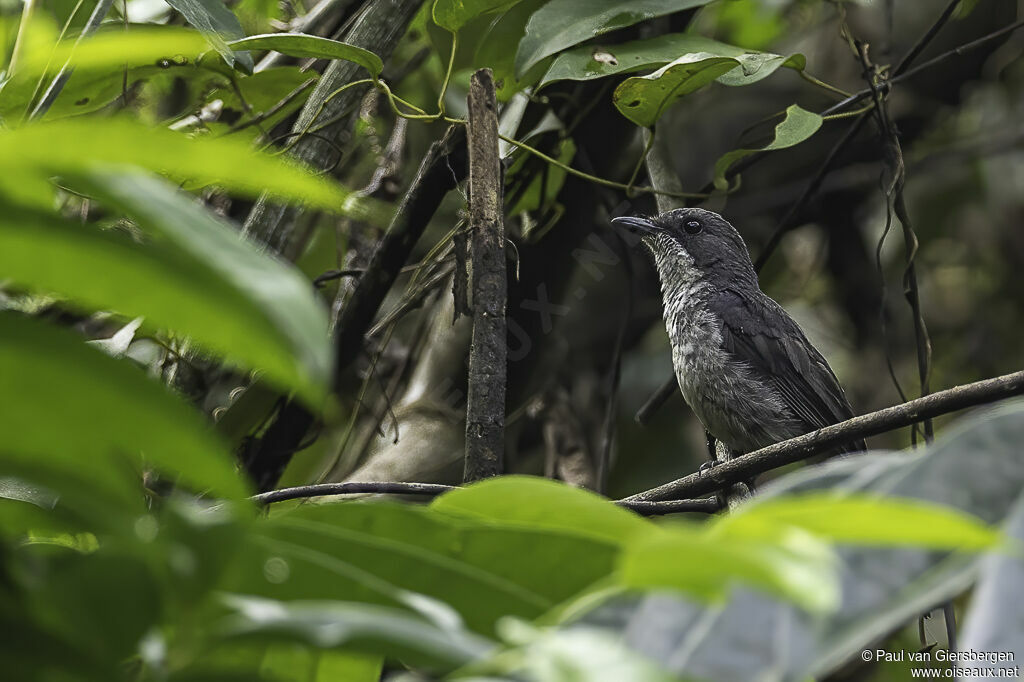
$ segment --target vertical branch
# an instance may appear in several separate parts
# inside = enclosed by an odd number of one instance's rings
[[[680,192],[682,188],[678,175],[672,167],[670,154],[663,139],[656,136],[653,130],[643,129],[644,141],[648,149],[645,159],[647,173],[653,188],[663,192]],[[679,392],[678,383],[674,373],[671,374],[637,412],[635,418],[639,424],[646,425],[657,411],[674,395]],[[683,206],[683,201],[661,193],[655,196],[659,213],[663,213]]]
[[[469,364],[464,481],[471,481],[499,474],[502,470],[506,381],[506,311],[507,285],[504,243],[502,184],[498,143],[497,108],[492,74],[489,69],[480,69],[472,75],[468,100],[469,202],[471,240],[473,328]]]

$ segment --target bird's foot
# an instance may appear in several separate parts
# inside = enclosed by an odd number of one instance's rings
[[[701,464],[698,470],[698,475],[701,476],[712,469],[718,464],[718,460],[707,460]]]

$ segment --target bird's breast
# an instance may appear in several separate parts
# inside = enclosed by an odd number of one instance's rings
[[[672,349],[673,366],[683,397],[707,430],[734,452],[747,452],[790,437],[792,415],[776,391],[757,378],[749,366],[737,360],[723,347],[722,324],[706,303],[709,292],[706,284],[698,283],[665,292],[665,322]]]

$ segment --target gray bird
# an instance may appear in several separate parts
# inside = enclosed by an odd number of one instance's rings
[[[833,371],[795,322],[777,302],[762,292],[746,246],[736,229],[717,213],[695,208],[682,208],[652,218],[620,217],[611,222],[640,235],[653,255],[662,286],[665,322],[672,349],[673,366],[683,397],[709,433],[735,456],[851,418],[853,411]],[[862,440],[842,448],[846,452],[865,449]]]

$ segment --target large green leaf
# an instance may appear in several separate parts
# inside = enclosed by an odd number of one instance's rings
[[[501,101],[507,101],[517,92],[538,81],[544,71],[547,60],[542,60],[520,77],[516,75],[515,60],[516,49],[523,38],[529,18],[543,4],[545,0],[524,0],[492,22],[483,34],[476,50],[474,66],[492,68],[494,75],[497,98]]]
[[[361,210],[360,201],[353,193],[325,179],[315,176],[306,168],[288,160],[252,150],[244,141],[230,138],[211,139],[201,138],[192,139],[165,129],[153,128],[125,119],[86,120],[75,118],[29,125],[0,133],[0,190],[16,195],[22,192],[24,183],[38,182],[54,175],[85,174],[109,164],[131,164],[202,184],[215,184],[244,195],[255,197],[265,192],[279,199],[301,201],[317,207],[340,212]]]
[[[544,478],[524,476],[503,476],[485,480],[444,494],[433,501],[432,508],[440,511],[487,520],[495,523],[561,530],[592,537],[614,543],[623,543],[647,532],[656,532],[656,527],[645,519],[592,492]]]
[[[685,55],[700,53],[737,59],[735,68],[718,77],[718,81],[728,85],[746,85],[765,78],[782,66],[801,70],[806,62],[802,55],[783,56],[769,53],[753,52],[694,34],[681,33],[663,35],[648,39],[607,46],[595,45],[579,46],[561,53],[554,60],[541,80],[541,86],[561,80],[585,80],[661,67]]]
[[[421,594],[449,605],[477,632],[492,633],[495,622],[504,615],[535,618],[611,573],[617,548],[611,543],[553,529],[504,526],[423,508],[381,503],[344,503],[301,508],[280,514],[256,526],[236,576],[226,587],[232,591],[289,600],[320,598],[373,603],[400,608],[409,606],[410,593]]]
[[[738,60],[702,52],[684,55],[647,76],[628,78],[617,87],[613,94],[614,104],[623,115],[638,125],[646,127],[652,126],[675,99],[691,93],[710,83],[738,66]]]
[[[99,198],[120,209],[156,239],[154,245],[138,245],[154,256],[167,255],[165,268],[131,284],[111,274],[117,264],[66,263],[69,283],[74,272],[76,281],[60,292],[71,297],[88,288],[91,282],[107,279],[104,289],[112,295],[123,290],[134,315],[147,315],[151,322],[187,334],[201,344],[251,368],[262,370],[270,381],[297,392],[315,406],[325,398],[331,362],[327,314],[305,277],[295,268],[264,253],[240,236],[238,229],[219,218],[193,200],[157,178],[134,174],[105,174],[87,183]],[[45,252],[31,262],[47,259]],[[122,310],[113,300],[106,305]],[[78,228],[83,237],[90,231]]]
[[[17,124],[26,113],[33,97],[39,95],[39,82],[54,75],[66,64],[75,71],[53,105],[60,108],[56,113],[47,112],[47,118],[53,118],[80,110],[84,113],[110,101],[122,91],[124,69],[150,68],[155,74],[167,69],[194,65],[196,56],[209,49],[209,42],[195,30],[178,27],[134,27],[129,31],[102,31],[77,45],[75,40],[66,40],[54,43],[43,40],[30,40],[16,71],[3,86],[0,102],[0,115],[10,124]],[[103,84],[104,97],[98,97],[92,93],[98,83]]]
[[[85,307],[145,317],[150,326],[168,329],[193,338],[200,347],[225,355],[231,361],[266,372],[267,378],[283,388],[295,390],[312,405],[318,405],[325,396],[329,362],[326,316],[318,307],[311,290],[299,274],[243,242],[236,232],[200,207],[154,179],[124,177],[107,179],[101,188],[106,198],[129,211],[155,239],[140,244],[120,232],[79,225],[44,212],[9,209],[0,216],[0,263],[6,277],[17,284],[40,291],[58,293]],[[146,190],[135,197],[129,193]]]
[[[324,600],[283,602],[238,595],[227,595],[224,600],[234,613],[220,623],[221,636],[230,639],[254,639],[279,642],[295,641],[319,649],[346,649],[398,658],[432,669],[449,670],[468,664],[487,654],[494,647],[493,643],[455,624],[436,623],[406,610],[367,604],[339,602]]]
[[[368,50],[342,42],[311,35],[281,33],[279,34],[262,34],[228,42],[229,47],[238,50],[273,50],[290,56],[349,61],[364,66],[373,78],[378,78],[383,69],[383,62],[379,56]]]
[[[190,24],[203,32],[229,65],[237,65],[245,73],[253,73],[253,63],[251,55],[245,52],[234,53],[226,42],[244,37],[245,33],[237,17],[221,0],[166,0],[169,5],[181,13]]]
[[[176,27],[148,27],[134,27],[128,31],[102,31],[78,44],[76,40],[65,40],[56,44],[51,51],[34,49],[19,65],[19,72],[37,75],[58,70],[66,63],[72,68],[92,71],[153,64],[162,60],[191,61],[201,53],[209,49],[209,41],[197,31]]]
[[[979,583],[972,596],[970,608],[964,621],[961,651],[994,652],[1010,652],[1018,662],[1024,659],[1024,622],[1021,618],[1019,610],[1007,607],[1007,595],[1019,595],[1024,593],[1024,554],[1019,550],[1024,544],[1024,495],[1017,502],[1005,525],[1006,533],[1016,541],[1016,551],[990,555],[984,558],[980,569]],[[966,666],[994,668],[1005,666],[1005,662],[991,661],[965,661]]]
[[[786,109],[783,120],[775,126],[774,137],[770,143],[758,148],[746,148],[733,150],[725,154],[716,161],[714,172],[714,183],[717,188],[723,190],[729,186],[725,175],[731,165],[746,156],[761,151],[767,151],[787,148],[795,145],[809,138],[821,127],[823,120],[821,116],[815,113],[807,111],[795,104]]]
[[[703,600],[722,600],[731,588],[741,584],[757,588],[767,593],[780,596],[810,611],[821,613],[834,610],[840,601],[835,557],[826,543],[807,532],[797,529],[766,526],[747,536],[716,534],[679,525],[657,534],[649,534],[627,546],[621,557],[617,577],[622,586],[630,588],[673,588]]]
[[[435,23],[451,32],[456,33],[471,20],[483,14],[506,10],[519,2],[521,0],[435,0],[432,10],[432,16]]]
[[[708,0],[552,0],[536,11],[528,22],[524,39],[520,43],[515,60],[516,74],[521,76],[532,66],[548,56],[602,34],[652,18],[707,4]]]
[[[902,500],[870,496],[842,496],[822,494],[810,494],[775,498],[763,501],[755,500],[734,513],[716,520],[715,532],[731,533],[743,528],[756,529],[764,524],[800,527],[816,535],[839,543],[925,547],[934,549],[975,551],[992,548],[1001,542],[1001,534],[975,518],[949,507],[910,499]]]
[[[710,605],[665,593],[610,602],[586,617],[586,622],[614,630],[628,643],[678,674],[698,679],[721,680],[758,679],[765,670],[776,671],[774,679],[799,680],[823,678],[923,613],[969,589],[978,576],[995,567],[1020,569],[1019,553],[1015,550],[990,554],[935,551],[933,541],[941,536],[945,520],[930,520],[931,528],[905,530],[922,538],[922,546],[841,546],[836,550],[842,585],[842,606],[825,617],[811,618],[786,601],[747,590],[737,590],[726,605]],[[1016,400],[995,409],[981,410],[942,433],[924,452],[870,453],[807,467],[766,484],[747,513],[756,514],[758,504],[780,505],[777,520],[804,525],[834,537],[890,534],[886,528],[857,529],[843,519],[845,501],[838,505],[836,523],[818,503],[787,502],[797,496],[820,495],[881,497],[901,505],[911,498],[928,505],[944,505],[994,525],[1010,516],[1009,535],[1019,535],[1024,466],[1019,447],[1024,435],[1024,401]],[[976,631],[969,621],[962,650],[1000,650],[1013,641],[1016,630],[984,617]],[[996,604],[1005,605],[1022,573],[1003,575],[1012,582],[986,589],[984,583],[974,596],[986,613],[1003,613]],[[771,646],[751,647],[751,632],[770,632]],[[951,524],[952,547],[962,532],[962,517]],[[800,504],[814,517],[800,517]],[[739,524],[739,537],[751,530]],[[873,523],[884,525],[888,520],[875,518]]]
[[[35,460],[51,461],[69,471],[88,463],[88,467],[122,469],[122,456],[131,456],[134,462],[146,461],[158,469],[178,476],[185,485],[234,498],[244,494],[244,485],[235,472],[232,459],[208,425],[192,409],[127,361],[113,359],[72,333],[9,312],[0,313],[0,397],[0,430],[4,435],[0,458],[6,471],[30,468]]]
[[[596,628],[580,627],[570,629],[550,628],[537,629],[526,623],[509,619],[503,625],[501,635],[511,646],[497,652],[490,659],[473,666],[472,671],[503,675],[499,680],[528,680],[532,682],[565,682],[569,681],[604,682],[674,682],[678,679],[625,645],[620,638],[611,633]],[[492,677],[472,677],[465,682],[481,682],[499,679]]]

